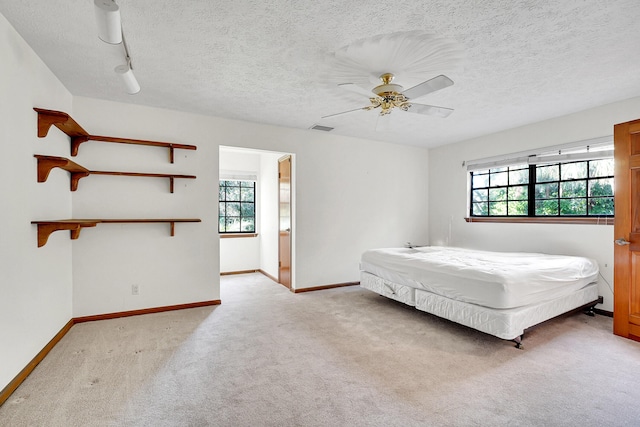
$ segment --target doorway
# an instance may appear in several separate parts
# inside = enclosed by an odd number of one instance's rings
[[[290,289],[295,286],[294,264],[295,252],[294,244],[295,202],[290,191],[294,183],[295,173],[294,155],[289,153],[225,146],[219,146],[219,179],[222,180],[253,176],[255,180],[255,233],[237,234],[220,232],[220,274],[225,275],[258,272],[283,285]],[[288,226],[283,228],[288,236],[288,246],[284,246],[285,240],[281,242],[280,229],[280,200],[286,200],[280,193],[280,160],[285,160],[288,165],[288,193],[286,199],[289,207]],[[280,250],[288,248],[289,258],[283,263],[286,270],[281,271],[281,259]]]

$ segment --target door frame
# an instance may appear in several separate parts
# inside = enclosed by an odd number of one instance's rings
[[[293,291],[295,289],[294,284],[294,273],[293,275],[294,264],[293,260],[294,256],[294,238],[294,185],[293,162],[293,154],[286,154],[278,159],[278,282]],[[289,278],[288,283],[283,283],[282,277],[281,266],[283,262],[281,248],[280,228],[281,218],[280,203],[281,199],[280,188],[280,164],[288,159],[289,162],[289,222]]]

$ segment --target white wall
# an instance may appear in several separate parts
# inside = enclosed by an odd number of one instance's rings
[[[614,124],[640,118],[640,97],[628,100],[592,109],[566,116],[451,145],[444,146],[430,150],[429,169],[429,199],[430,203],[429,216],[430,243],[434,245],[447,245],[501,251],[529,251],[586,256],[598,261],[602,276],[599,283],[600,293],[606,299],[601,309],[613,311],[613,225],[599,225],[521,224],[487,223],[465,223],[464,218],[467,214],[467,172],[462,166],[463,161],[493,156],[613,134]]]
[[[220,273],[227,273],[260,270],[260,243],[261,235],[254,237],[230,238],[220,238]]]
[[[175,164],[168,163],[168,149],[154,147],[88,142],[80,147],[77,161],[92,170],[190,174],[198,176],[195,180],[177,179],[174,194],[169,192],[169,183],[164,179],[92,175],[80,181],[79,188],[73,195],[73,215],[78,218],[201,218],[201,223],[176,223],[175,236],[170,237],[169,224],[101,224],[94,228],[84,230],[73,246],[74,317],[219,299],[219,254],[217,230],[218,147],[214,140],[216,132],[215,123],[207,117],[164,110],[76,97],[73,106],[73,116],[89,133],[196,145],[198,150],[175,150]],[[139,295],[132,295],[131,288],[134,284],[139,286]]]
[[[36,154],[69,157],[69,139],[53,126],[46,138],[37,138],[37,116],[32,107],[37,107],[67,111],[71,109],[71,95],[26,44],[1,14],[0,17],[0,140],[3,158],[0,174],[0,193],[3,197],[0,212],[0,361],[0,391],[8,384],[72,317],[72,297],[71,243],[68,232],[54,232],[46,246],[37,249],[36,226],[29,221],[41,219],[63,219],[71,216],[71,196],[67,174],[59,169],[52,171],[46,183],[36,183]]]

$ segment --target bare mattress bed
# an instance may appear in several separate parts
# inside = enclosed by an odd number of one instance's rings
[[[592,307],[600,301],[597,287],[598,265],[595,261],[582,257],[528,253],[514,253],[492,252],[450,247],[427,247],[375,249],[364,252],[360,263],[362,287],[389,298],[414,306],[418,309],[504,339],[514,340],[519,348],[525,329],[569,311],[582,307]]]

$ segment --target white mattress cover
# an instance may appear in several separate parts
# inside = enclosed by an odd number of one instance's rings
[[[513,339],[523,334],[525,329],[562,314],[597,300],[598,296],[598,288],[596,283],[592,283],[581,289],[553,300],[539,303],[524,307],[509,309],[493,309],[450,299],[428,292],[416,289],[415,299],[415,308],[495,336],[504,339]]]
[[[360,286],[384,296],[406,304],[411,306],[415,306],[415,288],[398,284],[388,280],[383,279],[367,272],[360,272]]]
[[[362,254],[361,269],[384,279],[400,284],[424,290],[455,300],[492,308],[503,309],[525,306],[556,299],[574,292],[597,280],[598,272],[598,265],[595,261],[582,257],[533,253],[513,253],[481,251],[459,248],[434,246],[415,248],[389,248],[369,250]]]

